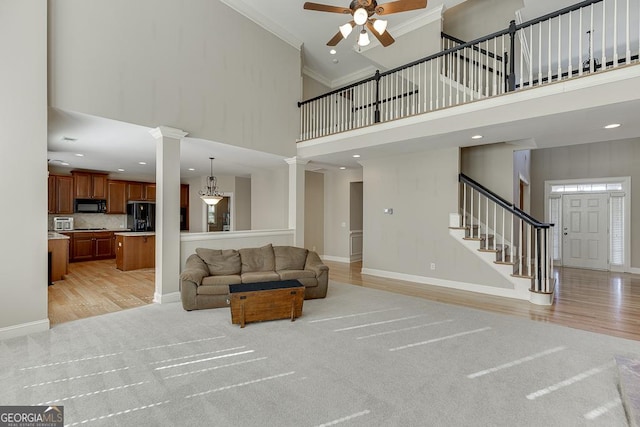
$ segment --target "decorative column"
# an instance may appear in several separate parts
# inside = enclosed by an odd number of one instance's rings
[[[180,140],[188,134],[176,128],[162,126],[149,131],[156,140],[156,208],[155,257],[155,285],[154,302],[159,303],[175,302],[180,301],[179,285],[180,262]]]
[[[295,230],[294,237],[294,245],[298,247],[304,247],[304,227],[305,187],[305,171],[308,160],[302,160],[296,157],[292,157],[284,160],[289,164],[289,217],[288,224],[289,228]]]

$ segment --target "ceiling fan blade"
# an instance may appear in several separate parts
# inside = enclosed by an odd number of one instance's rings
[[[332,38],[327,42],[327,46],[335,46],[344,38],[340,31],[338,31],[338,33]]]
[[[351,10],[348,8],[328,5],[315,3],[311,2],[305,2],[303,8],[309,10],[328,12],[336,13],[351,14]]]
[[[385,48],[395,42],[395,39],[390,35],[388,31],[385,30],[381,36],[375,29],[371,21],[369,21],[365,24],[370,31],[379,41]]]
[[[414,10],[424,8],[426,8],[427,4],[427,0],[398,0],[378,5],[374,11],[379,15],[383,15]]]
[[[342,34],[342,29],[331,39],[327,43],[328,46],[334,46],[338,44],[343,38],[347,38]],[[350,24],[352,29],[355,25],[355,23],[353,20],[348,23],[343,25],[347,25]]]

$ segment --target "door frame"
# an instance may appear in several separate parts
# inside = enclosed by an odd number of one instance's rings
[[[596,183],[622,183],[622,190],[616,190],[598,191],[596,192],[617,193],[624,192],[624,221],[625,227],[623,248],[624,246],[624,260],[622,265],[618,265],[609,263],[609,267],[610,271],[625,272],[631,272],[630,258],[631,238],[630,228],[631,224],[631,176],[623,177],[589,178],[580,179],[548,180],[545,181],[544,201],[544,213],[545,221],[549,222],[550,218],[549,205],[549,200],[552,195],[557,195],[563,193],[555,193],[551,191],[552,186],[557,185],[591,184]],[[562,265],[562,256],[563,252],[562,241],[560,238],[559,259],[555,261],[555,265]],[[556,229],[561,231],[563,223],[554,225]],[[562,206],[560,206],[560,222],[562,222]]]

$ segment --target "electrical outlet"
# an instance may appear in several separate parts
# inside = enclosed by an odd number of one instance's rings
[[[436,264],[435,263],[431,263],[430,265],[430,269],[433,270],[437,269],[436,268]]]

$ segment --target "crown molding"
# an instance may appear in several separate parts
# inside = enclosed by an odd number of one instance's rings
[[[314,70],[305,65],[302,70],[303,74],[311,78],[328,87],[328,88],[332,88],[332,81],[323,76]]]
[[[274,21],[266,17],[260,13],[243,0],[221,0],[219,1],[255,23],[298,50],[301,50],[303,42]]]
[[[333,80],[331,87],[333,89],[338,88],[363,79],[371,77],[374,75],[377,69],[375,66],[372,65],[362,69],[354,72],[337,79]]]
[[[163,137],[167,137],[177,139],[179,140],[185,137],[188,133],[176,128],[169,127],[165,126],[159,126],[159,127],[149,130],[150,134],[156,139],[159,139]]]

